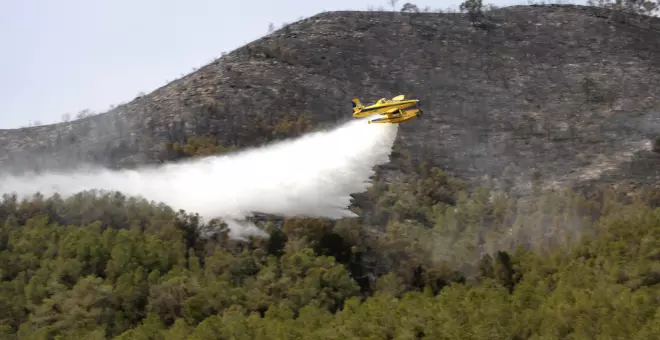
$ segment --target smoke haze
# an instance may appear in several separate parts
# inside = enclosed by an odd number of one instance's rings
[[[371,184],[370,178],[374,173],[374,167],[388,162],[398,128],[397,124],[367,124],[367,120],[353,120],[332,130],[310,133],[299,138],[275,143],[262,147],[180,163],[130,170],[113,171],[106,169],[90,167],[67,173],[25,174],[21,176],[0,176],[0,192],[5,193],[15,192],[19,197],[30,196],[37,192],[47,196],[57,193],[66,197],[88,189],[119,191],[127,195],[138,196],[193,213],[198,213],[207,221],[214,218],[221,218],[228,223],[234,236],[255,232],[254,226],[239,221],[255,212],[279,215],[287,217],[298,216],[333,218],[352,217],[356,215],[347,209],[351,199],[350,194],[365,191]]]

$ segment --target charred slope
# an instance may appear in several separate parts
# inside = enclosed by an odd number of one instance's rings
[[[650,140],[660,135],[660,104],[657,97],[660,80],[660,20],[619,15],[603,9],[577,6],[517,6],[490,12],[481,24],[473,25],[465,14],[366,12],[327,12],[293,23],[270,35],[242,47],[191,74],[106,113],[73,122],[26,129],[0,131],[0,156],[6,169],[49,168],[66,166],[83,161],[121,166],[167,160],[166,142],[183,142],[192,135],[215,136],[220,144],[242,147],[261,143],[276,132],[272,128],[285,118],[307,117],[314,127],[350,118],[350,100],[354,95],[366,102],[401,93],[421,99],[426,113],[424,120],[402,125],[399,143],[416,159],[424,159],[461,177],[502,180],[509,185],[527,183],[535,168],[549,184],[628,179],[646,183],[660,181],[660,157],[650,151]]]

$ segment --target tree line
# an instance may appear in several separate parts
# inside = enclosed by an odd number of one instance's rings
[[[440,339],[605,338],[648,339],[660,336],[658,253],[660,232],[660,190],[652,188],[604,188],[588,194],[569,191],[536,191],[535,196],[518,199],[483,188],[475,188],[436,169],[422,166],[393,183],[375,177],[373,187],[356,198],[353,208],[361,217],[337,220],[298,218],[272,218],[257,222],[270,237],[239,240],[228,238],[229,227],[220,220],[201,221],[197,215],[160,204],[111,192],[84,192],[69,198],[36,196],[21,200],[6,194],[0,204],[0,334],[7,339],[344,339],[373,338]]]

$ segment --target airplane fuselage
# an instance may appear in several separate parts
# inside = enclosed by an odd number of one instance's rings
[[[353,114],[353,117],[358,118],[366,117],[375,114],[392,113],[396,112],[400,110],[405,110],[415,106],[418,104],[418,100],[403,100],[405,101],[387,102],[389,103],[378,104],[367,106],[358,111]]]

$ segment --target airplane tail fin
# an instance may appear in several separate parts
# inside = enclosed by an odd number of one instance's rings
[[[356,112],[360,110],[363,106],[359,100],[360,99],[355,98],[353,99],[352,100],[352,105],[354,112]]]

